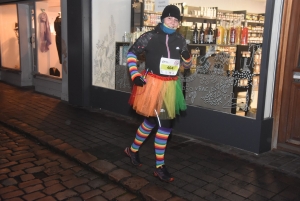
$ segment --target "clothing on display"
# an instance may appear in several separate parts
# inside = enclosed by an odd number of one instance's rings
[[[56,34],[56,45],[59,58],[60,65],[61,63],[62,65],[62,58],[61,54],[62,56],[61,50],[62,50],[61,46],[62,48],[61,41],[61,21],[60,12],[59,14],[56,18],[54,22],[54,27]]]
[[[49,69],[49,73],[50,75],[60,77],[60,72],[57,68],[53,67]]]
[[[43,12],[38,16],[40,27],[40,48],[41,52],[47,52],[49,49],[49,45],[51,45],[51,36],[50,27],[47,14],[44,12]]]

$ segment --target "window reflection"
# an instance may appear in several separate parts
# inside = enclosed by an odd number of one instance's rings
[[[189,70],[180,69],[180,74],[183,84],[187,104],[194,106],[198,106],[223,112],[235,114],[242,116],[246,116],[255,117],[257,105],[257,100],[261,58],[261,53],[262,51],[261,44],[250,44],[246,46],[239,45],[235,46],[217,46],[213,45],[204,47],[205,54],[203,55],[193,54],[193,59],[197,58],[197,65]],[[196,51],[192,48],[198,48],[197,45],[190,45],[192,53]]]
[[[255,118],[257,106],[257,96],[259,89],[261,57],[263,38],[265,16],[264,14],[266,2],[262,0],[258,1],[254,1],[248,0],[240,4],[239,0],[231,0],[236,6],[232,7],[232,4],[228,4],[229,1],[218,1],[217,5],[213,5],[203,0],[197,1],[198,6],[194,6],[172,0],[168,3],[178,6],[181,12],[181,23],[177,31],[185,38],[192,57],[193,64],[190,70],[185,70],[180,67],[179,74],[182,82],[184,95],[188,105],[196,107],[201,107],[213,110],[237,115]],[[153,11],[154,7],[149,8],[149,2],[156,2],[151,0],[144,2],[144,7],[137,2],[131,5],[135,12],[139,13],[143,13],[143,17],[139,19],[134,19],[134,24],[131,28],[131,33],[125,32],[117,32],[114,27],[125,24],[124,20],[123,13],[111,11],[111,23],[104,22],[101,26],[101,30],[93,24],[93,85],[101,87],[108,88],[130,93],[132,86],[132,81],[128,72],[128,67],[126,62],[124,62],[128,48],[139,36],[148,31],[152,31],[160,20],[161,13]],[[93,3],[93,19],[103,19],[102,14],[97,11],[103,4],[95,0]],[[144,59],[139,59],[139,72],[145,68]],[[103,77],[109,77],[109,82],[102,82]],[[199,43],[202,32],[204,41]],[[195,35],[198,40],[193,40]],[[124,39],[125,35],[130,37]],[[122,18],[122,22],[117,20]],[[210,40],[205,42],[205,38]],[[113,62],[114,65],[109,65]]]

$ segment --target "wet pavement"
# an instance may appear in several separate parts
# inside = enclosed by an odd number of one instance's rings
[[[86,168],[69,158],[56,153],[39,144],[38,142],[11,130],[0,126],[0,178],[1,182],[0,187],[0,197],[4,200],[37,200],[41,201],[64,200],[84,200],[88,201],[101,200],[117,200],[122,201],[131,200],[140,200],[137,196],[120,187],[108,179]]]
[[[149,138],[140,149],[140,155],[143,166],[137,168],[131,165],[129,159],[124,153],[124,148],[131,145],[137,128],[140,122],[118,115],[103,111],[89,110],[74,107],[58,99],[34,92],[31,88],[19,88],[0,82],[0,122],[6,127],[34,139],[46,148],[54,151],[62,157],[66,157],[74,163],[93,171],[95,176],[105,179],[123,192],[138,197],[132,199],[155,200],[193,200],[197,201],[208,200],[214,201],[225,200],[237,201],[242,200],[250,200],[254,201],[267,200],[275,201],[282,200],[300,201],[300,156],[279,151],[271,151],[258,155],[228,146],[192,137],[174,130],[171,138],[168,143],[165,157],[166,165],[175,178],[174,182],[168,183],[162,182],[152,175],[155,166],[154,141],[154,134]],[[1,174],[6,176],[10,173],[0,172],[0,196],[4,200],[2,190],[8,187],[2,184],[9,177],[2,179]],[[87,186],[93,190],[99,190],[101,199],[115,200],[104,196],[105,191],[100,186],[96,187],[89,186],[87,181]],[[56,179],[66,189],[57,191],[55,195],[69,190],[62,180]],[[9,188],[18,188],[22,181],[18,179],[13,179],[17,182],[12,184]],[[36,175],[47,175],[47,167]],[[0,150],[7,148],[6,142],[1,142]],[[82,200],[78,195],[70,195],[71,199]],[[22,189],[23,195],[19,198],[23,199],[28,193]],[[73,169],[72,176],[81,177]],[[43,193],[43,189],[35,192]],[[1,161],[0,166],[6,163]],[[42,186],[46,187],[43,180]],[[61,165],[60,161],[55,161]],[[28,161],[34,165],[34,162]]]

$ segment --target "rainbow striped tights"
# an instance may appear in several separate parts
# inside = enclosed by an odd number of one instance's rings
[[[172,130],[171,128],[167,128],[159,127],[156,134],[154,142],[155,153],[156,155],[156,166],[157,168],[163,165],[164,165],[164,156],[168,138]],[[135,139],[131,146],[131,150],[132,152],[136,152],[138,151],[140,147],[147,138],[155,126],[155,124],[153,124],[146,119],[144,121],[137,130]]]

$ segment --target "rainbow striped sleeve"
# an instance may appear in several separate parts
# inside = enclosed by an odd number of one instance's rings
[[[142,75],[138,72],[137,67],[137,57],[134,53],[130,52],[128,52],[127,57],[127,63],[131,77],[131,78],[133,81],[135,77],[141,76]]]
[[[191,68],[192,64],[192,59],[190,56],[190,58],[186,60],[182,58],[183,62],[183,66],[186,70],[187,69]]]

